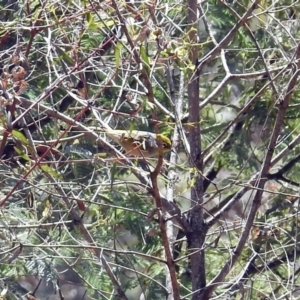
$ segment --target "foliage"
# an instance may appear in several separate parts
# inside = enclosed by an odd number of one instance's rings
[[[299,245],[299,145],[299,90],[300,46],[298,38],[300,6],[289,1],[202,1],[195,5],[195,1],[128,2],[116,1],[4,1],[0,1],[0,109],[0,155],[1,259],[0,266],[2,297],[9,299],[142,299],[274,299],[299,297]],[[130,156],[104,133],[107,128],[128,131],[139,130],[162,134],[172,139],[172,152],[150,158]],[[133,143],[135,147],[146,147],[148,140]]]

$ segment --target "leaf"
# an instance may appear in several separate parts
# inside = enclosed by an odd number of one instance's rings
[[[51,216],[52,212],[52,206],[50,201],[48,200],[46,200],[45,207],[45,208],[42,213],[42,217],[45,218],[49,218]]]
[[[88,23],[87,29],[88,28],[92,30],[95,31],[98,29],[97,23],[95,21],[94,16],[90,13],[88,13],[86,14]]]
[[[148,56],[147,55],[146,50],[144,46],[145,45],[141,45],[140,50],[140,52],[143,64],[148,75],[150,75],[150,61]]]
[[[122,43],[118,42],[115,48],[115,56],[116,64],[116,68],[119,68],[121,63],[121,51],[123,47]]]
[[[114,179],[116,175],[116,165],[117,167],[116,163],[114,163],[111,168],[110,170],[111,174],[111,190],[113,189],[113,185]]]
[[[12,130],[12,135],[23,143],[23,144],[28,145],[29,143],[27,139],[22,133],[17,130],[13,129],[15,130]]]
[[[51,175],[55,178],[60,179],[62,179],[62,176],[52,168],[46,165],[41,165],[40,167],[42,171],[43,171]]]
[[[28,157],[27,153],[25,153],[24,149],[16,148],[18,147],[14,146],[14,149],[18,155],[22,158],[27,161],[30,161],[31,160],[29,156]]]
[[[66,51],[60,48],[59,46],[55,45],[56,48],[59,55],[59,57],[63,58],[63,60],[67,62],[71,65],[75,65],[75,63],[73,59],[68,55]]]
[[[88,12],[89,13],[86,13],[87,20],[89,25],[93,22],[94,22],[94,19],[92,14]]]
[[[34,195],[31,190],[30,192],[29,190],[28,196],[27,194],[26,202],[29,208],[33,208],[34,202]]]

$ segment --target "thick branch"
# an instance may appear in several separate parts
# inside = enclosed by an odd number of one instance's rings
[[[257,182],[257,189],[246,223],[245,228],[234,251],[232,255],[222,269],[210,283],[205,290],[204,296],[205,295],[204,299],[209,298],[217,287],[219,283],[223,282],[225,278],[228,274],[240,256],[244,247],[251,229],[257,211],[261,203],[261,199],[263,192],[264,186],[267,180],[269,171],[271,164],[272,159],[279,135],[282,127],[284,123],[285,114],[292,96],[292,92],[295,87],[299,73],[300,61],[300,44],[299,42],[296,52],[295,58],[296,62],[294,66],[294,70],[291,78],[283,101],[278,102],[278,112],[273,131],[270,140],[267,151]]]

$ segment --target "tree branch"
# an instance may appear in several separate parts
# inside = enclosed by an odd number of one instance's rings
[[[281,129],[284,123],[284,119],[286,111],[288,107],[294,89],[298,79],[300,64],[300,43],[299,43],[296,50],[294,59],[295,63],[293,70],[292,76],[289,82],[285,96],[283,101],[277,102],[278,108],[277,118],[276,119],[273,130],[263,164],[258,176],[256,185],[259,190],[257,190],[251,206],[245,226],[245,228],[234,251],[234,252],[221,270],[209,284],[205,289],[204,295],[205,295],[204,299],[210,297],[213,292],[221,282],[223,282],[225,278],[232,268],[240,256],[246,242],[252,226],[257,211],[261,203],[261,198],[263,193],[263,189],[268,177],[270,167],[271,167],[272,158],[277,142],[278,137]]]

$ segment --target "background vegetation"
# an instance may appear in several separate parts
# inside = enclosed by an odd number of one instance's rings
[[[82,0],[66,1],[44,0],[37,1],[3,0],[0,4],[1,109],[0,172],[0,245],[1,296],[6,299],[233,299],[299,299],[299,185],[299,72],[300,60],[299,25],[300,1],[277,0],[269,1],[158,1]],[[149,159],[129,157],[99,129],[105,125],[126,131],[141,130],[163,134],[172,140],[172,152]]]

